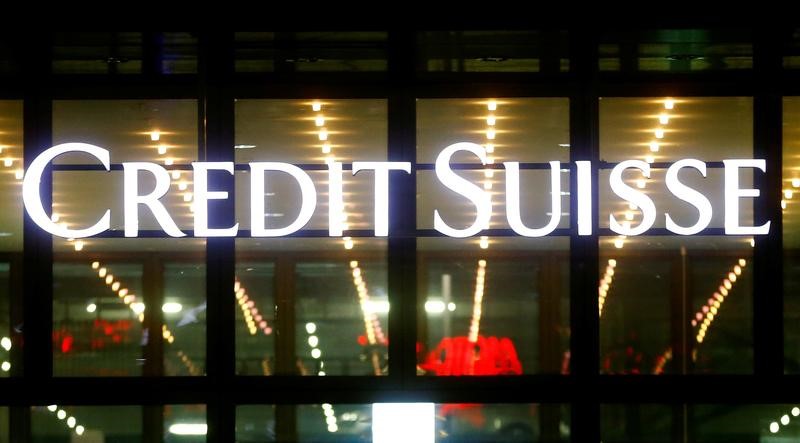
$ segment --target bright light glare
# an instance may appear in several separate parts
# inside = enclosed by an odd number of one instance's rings
[[[375,403],[372,409],[372,435],[374,443],[398,443],[402,442],[433,443],[435,439],[435,407],[433,403]]]

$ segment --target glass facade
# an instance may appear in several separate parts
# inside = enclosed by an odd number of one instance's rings
[[[299,31],[231,32],[55,32],[36,39],[0,42],[0,371],[0,442],[403,441],[656,442],[791,441],[799,436],[800,402],[794,387],[800,368],[800,220],[793,205],[800,191],[800,102],[797,25],[774,29],[642,26],[594,31],[552,25],[538,29],[454,29],[445,22],[440,30]],[[48,219],[60,228],[90,227],[109,209],[109,230],[88,238],[65,238],[43,231],[23,206],[22,182],[34,158],[51,146],[72,141],[98,145],[111,153],[108,170],[84,153],[63,154],[46,167],[38,190]],[[209,228],[238,226],[236,236],[195,236],[200,177],[192,173],[195,162],[230,162],[233,170],[208,173],[208,190],[228,195],[207,201]],[[156,204],[138,203],[138,234],[127,235],[124,183],[130,162],[156,163],[167,175],[139,171],[136,192],[155,195]],[[744,167],[737,176],[739,188],[760,190],[739,200],[738,220],[728,220],[727,159],[763,159],[767,172]],[[444,148],[460,141],[476,150],[454,154],[449,163],[460,184],[446,187],[436,163]],[[383,187],[378,172],[358,169],[355,162],[408,162],[411,171],[391,170]],[[259,196],[252,162],[289,162],[292,171],[268,171]],[[769,235],[726,235],[727,225],[756,226],[771,222]],[[675,194],[676,180],[697,191],[703,208]],[[684,158],[704,162],[706,170],[686,168],[670,177],[669,168]],[[631,159],[650,172],[629,168],[615,179],[614,168]],[[643,206],[620,196],[620,186],[646,197]],[[591,161],[587,184],[578,164]],[[640,235],[619,233],[653,223]],[[387,236],[377,225],[387,211]],[[593,199],[581,207],[582,191]],[[284,229],[288,235],[260,235]]]

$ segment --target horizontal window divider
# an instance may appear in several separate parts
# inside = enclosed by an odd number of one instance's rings
[[[59,404],[70,405],[128,405],[204,403],[215,398],[224,398],[232,404],[306,404],[329,403],[418,402],[454,403],[564,403],[590,401],[602,403],[698,404],[721,403],[773,404],[797,402],[796,393],[800,388],[800,375],[765,376],[749,375],[663,375],[659,376],[599,375],[588,377],[543,374],[511,377],[417,377],[402,384],[388,377],[360,377],[338,376],[314,377],[287,376],[255,377],[234,377],[217,380],[205,377],[79,378],[54,378],[34,381],[21,378],[0,379],[0,388],[4,394],[0,399],[2,406]]]

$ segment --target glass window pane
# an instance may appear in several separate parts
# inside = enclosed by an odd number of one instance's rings
[[[663,231],[646,231],[644,236],[605,236],[614,232],[605,231],[600,240],[600,279],[599,287],[601,346],[600,370],[605,373],[623,374],[640,373],[752,373],[752,236],[682,236],[665,231],[667,213],[680,226],[691,226],[699,221],[698,209],[670,193],[665,184],[666,167],[686,157],[708,161],[706,178],[696,170],[683,169],[678,178],[711,201],[712,214],[708,227],[722,229],[724,208],[722,159],[731,158],[752,158],[752,99],[745,97],[708,98],[666,98],[602,98],[600,102],[600,158],[609,162],[637,159],[653,164],[649,180],[638,170],[626,170],[622,176],[625,184],[650,198],[657,210],[653,228]],[[611,216],[624,227],[637,227],[642,221],[642,210],[611,192],[609,180],[612,165],[605,165],[599,174],[600,230],[609,229]],[[753,199],[741,199],[740,221],[743,226],[753,225]],[[753,186],[753,170],[745,170],[740,175],[741,187]]]
[[[22,223],[23,217],[21,182],[23,172],[22,125],[22,101],[0,100],[0,158],[2,162],[0,169],[0,377],[6,377],[20,369],[19,367],[12,371],[12,366],[19,366],[21,362],[15,361],[21,342],[20,328],[14,326],[22,323],[19,301],[21,294],[23,231]]]
[[[77,241],[54,239],[54,374],[61,376],[203,375],[205,370],[205,239],[103,239],[86,239],[80,250],[76,250]],[[150,341],[160,341],[164,353],[163,366],[160,358],[152,354],[158,347]],[[161,313],[148,309],[154,303],[161,303]],[[156,323],[163,318],[163,324]]]
[[[31,407],[31,433],[33,442],[73,441],[102,442],[117,443],[143,441],[142,426],[142,406],[73,406],[50,405]]]
[[[418,369],[426,375],[514,375],[538,373],[567,373],[569,366],[569,243],[567,238],[519,239],[490,237],[486,249],[476,244],[477,240],[441,239],[419,239],[418,244],[418,280],[421,286],[419,305],[421,329]]]
[[[294,442],[333,442],[368,441],[379,443],[398,441],[438,442],[462,441],[477,442],[533,442],[552,443],[569,441],[570,430],[569,417],[569,408],[564,405],[510,404],[443,404],[421,403],[331,404],[327,403],[290,406],[252,405],[237,407],[237,421],[236,440],[242,442],[271,441]],[[296,418],[294,423],[276,424],[276,417],[282,408],[288,408]],[[275,429],[283,425],[282,430]]]
[[[654,404],[606,404],[601,406],[601,436],[603,442],[622,443],[637,443],[641,442],[664,443],[678,441],[703,443],[722,442],[786,442],[793,441],[800,437],[800,430],[797,425],[797,418],[800,414],[800,409],[795,405],[768,404],[760,405],[725,404],[671,405]]]
[[[563,72],[569,70],[569,57],[568,34],[564,31],[438,31],[420,33],[418,37],[421,59],[419,64],[421,69],[428,72]]]
[[[480,233],[468,238],[421,238],[417,240],[420,331],[418,361],[419,372],[429,375],[510,375],[566,372],[568,367],[569,316],[568,239],[556,237],[558,233],[542,239],[491,237]],[[477,210],[473,203],[443,186],[430,166],[445,147],[457,142],[471,142],[482,146],[490,164],[495,164],[499,169],[483,168],[477,156],[463,152],[455,154],[450,161],[460,169],[455,172],[487,193],[492,204],[491,217],[485,228],[510,230],[505,199],[506,171],[499,168],[502,161],[523,161],[519,175],[521,194],[520,219],[527,228],[542,228],[555,220],[555,228],[569,228],[569,177],[566,165],[554,172],[560,175],[559,190],[551,189],[551,160],[569,161],[569,101],[563,98],[499,98],[495,99],[418,99],[417,104],[417,228],[433,230],[435,211],[451,229],[465,229],[475,223]],[[533,198],[524,190],[549,189]],[[552,196],[556,191],[560,194],[555,200],[560,207],[555,215]]]
[[[797,209],[795,200],[800,189],[800,97],[786,97],[783,101],[783,197],[782,204],[783,224],[784,272],[784,333],[785,371],[793,373],[800,372],[800,328],[798,321],[800,317],[800,213]]]
[[[236,32],[235,39],[236,72],[362,72],[385,71],[387,67],[387,32],[343,32]]]
[[[237,299],[237,366],[239,374],[252,375],[289,374],[312,375],[385,375],[388,369],[388,315],[389,309],[387,281],[386,241],[372,238],[355,238],[345,245],[341,239],[237,239],[236,295]],[[281,334],[282,327],[291,327],[295,331]],[[282,313],[291,318],[281,318]]]
[[[734,70],[745,70],[752,69],[753,61],[752,36],[748,29],[688,29],[654,29],[635,32],[628,31],[606,32],[601,37],[599,67],[600,71],[651,71],[684,72]]]
[[[137,32],[59,32],[54,35],[53,42],[52,71],[57,74],[140,74],[142,69],[142,34]]]
[[[205,443],[208,430],[206,411],[206,405],[194,404],[188,405],[165,405],[163,412],[164,431],[163,438],[163,443]]]

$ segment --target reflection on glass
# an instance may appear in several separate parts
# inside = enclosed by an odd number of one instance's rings
[[[165,405],[163,412],[164,431],[163,438],[163,443],[205,443],[208,430],[205,405]]]
[[[800,372],[800,315],[800,212],[797,207],[796,199],[800,197],[800,137],[800,97],[788,97],[783,100],[784,115],[783,120],[783,194],[781,202],[783,217],[784,279],[784,333],[785,371],[793,373]]]
[[[254,375],[295,374],[316,376],[333,375],[385,375],[388,369],[388,303],[385,240],[366,238],[351,239],[349,244],[343,244],[341,239],[295,239],[237,239],[237,257],[235,291],[239,308],[237,314],[237,367],[240,374]],[[281,334],[281,328],[291,328],[295,332]]]
[[[628,238],[622,248],[616,237],[600,238],[601,278],[599,285],[601,373],[617,374],[714,373],[749,373],[753,371],[752,318],[753,285],[751,260],[752,248],[747,239],[732,237],[703,237],[642,236]]]
[[[132,32],[59,32],[54,34],[53,38],[52,71],[57,74],[139,74],[142,70],[143,46],[142,33]]]
[[[295,409],[296,423],[284,423],[283,435],[278,435],[275,421],[276,407],[267,405],[237,407],[237,421],[236,440],[242,442],[270,441],[303,442],[329,441],[334,442],[369,441],[378,443],[394,441],[445,442],[536,442],[551,443],[568,441],[570,433],[569,409],[561,405],[513,404],[443,404],[421,403],[333,404],[322,404],[289,406]]]
[[[418,358],[418,370],[424,375],[514,375],[537,373],[567,373],[569,366],[569,322],[568,239],[551,237],[546,239],[490,238],[462,240],[452,239],[420,239],[418,249],[419,313],[423,327]]]
[[[164,355],[165,375],[187,375],[196,376],[205,374],[206,329],[206,277],[205,266],[201,253],[195,255],[195,259],[182,262],[166,262],[163,266],[163,300],[162,311],[164,315],[164,322],[161,333],[165,342]]]
[[[568,36],[565,31],[459,31],[445,32],[440,31],[419,33],[418,40],[422,59],[418,65],[427,72],[563,72],[569,70],[569,59]]]
[[[605,373],[752,373],[752,269],[751,262],[753,237],[710,237],[669,235],[649,237],[616,235],[600,239],[600,261],[598,292],[600,307],[601,371]],[[659,98],[602,98],[600,102],[600,159],[609,162],[636,159],[653,164],[650,178],[635,170],[624,171],[623,182],[652,200],[657,211],[654,228],[665,228],[667,214],[680,226],[688,227],[698,222],[698,209],[678,198],[665,187],[665,165],[687,157],[711,162],[705,178],[697,170],[685,169],[679,173],[679,180],[701,193],[712,203],[712,214],[708,228],[722,228],[724,208],[722,159],[731,158],[752,158],[752,99],[744,97],[708,98],[663,97]],[[641,209],[613,194],[608,183],[611,169],[605,168],[599,172],[600,228],[608,228],[611,215],[624,227],[637,227],[643,219]],[[753,225],[753,199],[742,199],[740,206],[740,222],[744,227]],[[753,171],[741,172],[741,187],[753,185]]]
[[[21,180],[23,176],[22,133],[22,101],[0,100],[0,378],[9,376],[12,372],[12,364],[18,364],[12,360],[12,348],[19,345],[21,337],[19,330],[12,326],[21,323],[21,318],[11,318],[20,315],[19,311],[15,313],[12,308],[21,290],[18,284],[21,280],[22,245],[23,245]]]
[[[54,373],[59,376],[106,376],[171,375],[203,375],[205,366],[205,240],[198,239],[90,239],[80,250],[76,250],[74,241],[54,238],[53,286],[54,290]],[[145,357],[156,349],[153,340],[160,341],[164,351],[164,365],[156,358]],[[148,331],[151,319],[165,319],[159,330]],[[150,301],[161,300],[161,312],[152,311]],[[159,328],[154,322],[153,329]]]
[[[690,442],[707,443],[727,441],[780,442],[796,441],[800,437],[800,429],[797,425],[797,418],[800,414],[800,408],[796,405],[734,405],[712,404],[684,405],[609,404],[601,406],[601,433],[602,441],[615,443],[664,442]]]
[[[9,443],[10,441],[9,414],[9,407],[0,407],[0,443]]]
[[[73,441],[102,442],[119,442],[142,441],[142,408],[138,406],[66,406],[53,404],[46,406],[36,406],[31,408],[31,434],[33,442]]]
[[[604,71],[617,71],[624,70],[683,72],[731,70],[743,70],[752,69],[753,63],[752,33],[745,29],[690,29],[656,29],[652,30],[608,32],[601,36],[601,43],[599,47],[599,70]]]
[[[364,72],[385,71],[387,67],[387,32],[353,32],[329,31],[325,32],[239,32],[235,33],[235,72]]]
[[[253,251],[247,251],[247,245],[255,242],[248,240],[237,240],[237,253],[236,273],[233,293],[237,300],[236,319],[236,351],[237,373],[243,375],[271,375],[275,373],[275,350],[276,328],[275,267],[274,258],[268,258]]]

